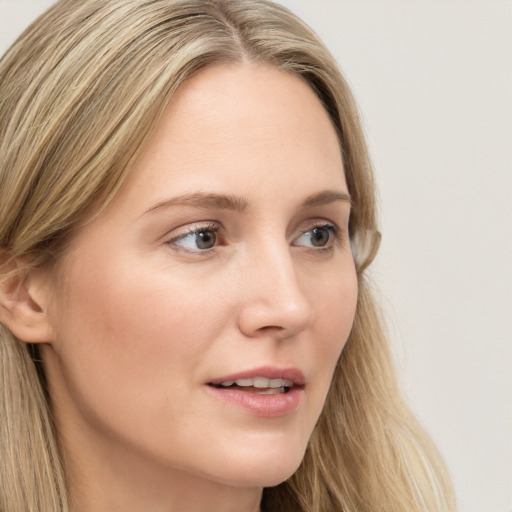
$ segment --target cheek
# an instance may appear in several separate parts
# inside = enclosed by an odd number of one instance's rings
[[[358,283],[355,270],[350,270],[325,281],[324,286],[317,288],[315,295],[312,299],[316,305],[316,325],[315,340],[312,344],[311,349],[314,353],[318,377],[318,381],[322,383],[322,393],[326,395],[331,383],[334,370],[351,331],[356,309],[358,292]]]
[[[173,403],[173,414],[180,414],[180,407],[185,408],[186,401],[178,402],[173,398],[189,377],[200,373],[201,356],[207,351],[223,326],[222,307],[213,315],[211,302],[205,299],[211,295],[187,290],[176,279],[172,280],[163,273],[159,275],[137,271],[134,267],[114,268],[105,264],[85,265],[84,258],[80,267],[74,268],[69,277],[65,296],[66,300],[56,312],[58,320],[58,339],[54,348],[59,354],[61,381],[61,388],[66,389],[74,403],[78,404],[85,416],[108,422],[115,421],[115,416],[129,418],[140,428],[144,417],[148,424],[156,420],[155,415],[165,410],[165,404]]]
[[[309,286],[312,291],[309,300],[314,307],[317,326],[324,334],[329,342],[319,344],[329,350],[341,350],[351,329],[355,314],[358,294],[358,283],[355,268],[349,264],[345,264],[326,272],[321,277],[311,281]]]

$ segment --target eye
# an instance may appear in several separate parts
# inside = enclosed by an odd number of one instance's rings
[[[317,226],[305,232],[294,241],[294,245],[299,246],[303,246],[317,248],[331,248],[337,237],[338,230],[333,224],[325,224],[323,225]]]
[[[207,251],[214,248],[217,245],[218,239],[217,231],[219,230],[219,226],[205,226],[198,228],[193,228],[185,233],[176,237],[169,241],[170,244],[186,251],[197,252]]]

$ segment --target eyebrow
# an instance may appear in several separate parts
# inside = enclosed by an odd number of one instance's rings
[[[162,208],[166,208],[174,206],[189,206],[204,209],[221,209],[232,210],[239,213],[246,212],[250,204],[245,198],[232,195],[228,195],[209,193],[195,193],[193,194],[186,194],[162,201],[149,208],[145,213],[147,213]]]
[[[347,193],[335,191],[327,190],[319,193],[314,194],[308,197],[303,203],[303,207],[308,208],[319,206],[336,202],[343,202],[352,205],[352,201],[350,195]]]
[[[231,210],[240,213],[245,213],[249,208],[249,202],[246,198],[238,196],[210,193],[195,193],[191,194],[186,194],[162,201],[154,205],[145,212],[145,214],[162,208],[166,208],[176,206],[188,206],[203,209],[220,209]],[[310,208],[324,205],[336,202],[342,202],[352,204],[351,198],[347,193],[329,190],[326,190],[307,197],[302,204],[302,208]]]

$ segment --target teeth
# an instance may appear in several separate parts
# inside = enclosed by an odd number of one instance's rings
[[[253,386],[256,388],[268,388],[269,386],[269,379],[265,378],[258,377],[253,379]]]
[[[253,386],[253,379],[237,379],[236,382],[237,385],[242,387],[246,387]]]
[[[290,388],[293,386],[293,382],[288,380],[280,379],[269,379],[262,377],[256,377],[254,378],[242,379],[238,379],[235,381],[226,381],[221,383],[221,386],[228,387],[236,383],[237,386],[244,387],[252,387],[261,389],[272,388],[276,389],[285,387]]]

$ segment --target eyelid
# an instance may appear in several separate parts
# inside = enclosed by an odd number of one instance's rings
[[[178,230],[178,234],[168,239],[169,234],[163,242],[167,245],[172,246],[175,250],[191,254],[207,254],[214,250],[219,244],[217,244],[213,247],[208,249],[199,249],[195,250],[179,245],[177,241],[184,239],[188,236],[201,232],[210,231],[217,234],[221,229],[221,225],[217,222],[211,221],[205,221],[187,225],[173,230],[170,235]]]
[[[328,229],[332,234],[333,240],[329,242],[326,246],[311,247],[309,248],[315,251],[326,250],[332,249],[336,245],[342,244],[345,238],[345,234],[342,228],[341,228],[334,222],[323,219],[317,219],[310,222],[307,228],[301,228],[300,233],[294,238],[293,242],[294,242],[304,235],[318,228]],[[297,247],[307,247],[302,245],[291,244]]]
[[[172,230],[164,239],[164,243],[169,246],[174,250],[193,255],[205,255],[214,251],[218,247],[226,244],[225,235],[223,232],[223,226],[217,221],[208,220],[189,224],[183,226]],[[326,219],[319,218],[303,222],[301,227],[297,229],[296,234],[291,242],[291,246],[301,247],[315,251],[327,251],[337,245],[342,245],[347,236],[344,229],[340,227],[337,223]],[[204,249],[199,248],[195,249],[185,247],[177,242],[191,235],[199,233],[205,231],[209,231],[213,233],[220,233],[219,239],[213,247]],[[298,239],[304,235],[318,228],[328,229],[332,235],[332,239],[324,246],[311,246],[309,247],[305,244],[294,244]]]

